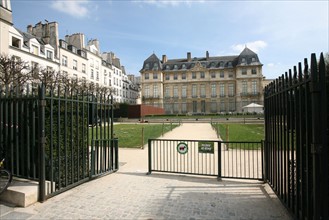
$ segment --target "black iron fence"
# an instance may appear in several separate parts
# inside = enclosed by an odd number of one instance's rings
[[[41,87],[32,89],[27,86],[15,89],[7,87],[0,88],[0,152],[2,157],[6,157],[6,167],[17,177],[39,181],[39,200],[43,201],[48,197],[66,190],[99,175],[118,170],[118,140],[113,138],[113,125],[112,121],[113,111],[111,97],[101,94],[82,92],[60,87],[52,90]]]
[[[180,140],[158,139],[148,139],[148,165],[149,174],[153,171],[162,172],[188,174],[199,175],[216,176],[219,178],[231,178],[250,179],[263,180],[263,164],[262,157],[263,151],[262,142],[229,142],[209,140]]]
[[[311,65],[309,69],[307,58],[304,61],[304,69],[300,63],[296,66],[277,79],[265,88],[265,141],[266,179],[286,207],[289,209],[296,219],[329,219],[328,209],[329,205],[329,184],[328,180],[329,176],[328,135],[328,119],[329,75],[325,68],[325,63],[322,53],[318,62],[314,53],[311,57]]]

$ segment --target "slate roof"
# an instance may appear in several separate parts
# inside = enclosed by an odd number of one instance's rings
[[[26,32],[24,32],[16,28],[15,28],[23,37],[23,45],[25,48],[29,48],[29,44],[28,43],[31,39],[35,38],[40,44],[41,45],[43,46],[47,44],[42,40],[42,39],[35,36]],[[41,47],[41,52],[44,53],[43,48],[44,47]]]
[[[220,56],[208,57],[193,57],[189,62],[187,58],[169,59],[164,64],[154,53],[144,61],[143,67],[141,71],[146,70],[158,70],[159,68],[164,71],[177,70],[184,70],[193,68],[198,62],[205,68],[232,68],[238,65],[261,65],[258,58],[258,55],[248,48],[246,47],[239,55],[227,56]]]

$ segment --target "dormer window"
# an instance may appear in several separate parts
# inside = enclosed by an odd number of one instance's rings
[[[232,62],[230,62],[232,61],[228,62],[228,67],[232,67]]]
[[[20,39],[13,37],[12,38],[12,46],[15,47],[20,48]]]
[[[244,63],[246,62],[246,59],[244,58],[242,58],[241,62]]]
[[[178,69],[178,65],[175,64],[174,67],[175,71],[176,70]]]
[[[220,62],[219,65],[219,67],[224,67],[224,62]]]
[[[149,68],[149,64],[147,64],[149,63],[145,64],[145,69],[148,70]]]
[[[256,62],[256,58],[254,56],[252,59],[252,62]]]
[[[182,69],[186,69],[186,65],[184,63],[182,66]]]
[[[215,63],[213,61],[211,64],[211,68],[214,68],[215,67]]]
[[[53,52],[48,50],[46,51],[47,59],[48,59],[52,60],[53,58]]]
[[[170,70],[170,66],[168,65],[166,65],[166,70]]]
[[[33,45],[32,46],[32,53],[36,55],[39,55],[39,48],[37,46]]]
[[[154,63],[153,69],[156,70],[158,70],[158,64],[156,63]]]
[[[62,48],[68,49],[67,48],[67,43],[65,41],[61,41],[61,44]]]

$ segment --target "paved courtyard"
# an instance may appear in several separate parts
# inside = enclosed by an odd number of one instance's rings
[[[0,219],[149,219],[258,219],[292,219],[268,185],[258,181],[225,180],[219,181],[213,177],[197,177],[193,176],[153,173],[147,176],[147,149],[119,149],[120,168],[118,172],[83,184],[50,199],[43,203],[37,203],[26,208],[11,207],[0,203]],[[166,134],[163,138],[170,139],[217,139],[216,135],[209,124],[193,123],[183,125]]]

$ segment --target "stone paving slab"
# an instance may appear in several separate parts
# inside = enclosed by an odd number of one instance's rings
[[[0,219],[278,219],[291,219],[288,213],[268,185],[258,181],[224,180],[219,182],[213,177],[207,177],[153,173],[147,176],[147,149],[119,149],[120,168],[118,172],[99,178],[76,187],[68,191],[49,199],[43,203],[38,203],[26,208],[15,208],[0,203]],[[188,130],[184,124],[172,132],[168,133],[165,138],[170,138],[170,133],[176,134],[172,136],[175,140],[178,129]],[[208,133],[212,131],[211,127],[202,127],[205,140],[210,138]],[[182,135],[177,138],[183,139],[187,137]],[[198,124],[194,124],[194,129],[198,129]],[[195,138],[200,139],[196,134],[192,133]]]

